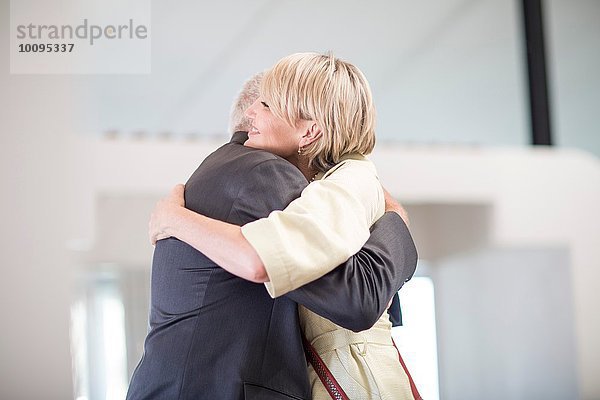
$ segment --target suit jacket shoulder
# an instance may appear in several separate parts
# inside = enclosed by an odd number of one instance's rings
[[[267,216],[272,210],[280,210],[299,195],[307,184],[306,180],[297,168],[282,158],[265,151],[249,148],[236,143],[230,143],[223,146],[209,156],[205,160],[192,175],[186,184],[185,197],[186,207],[196,212],[231,223],[239,225]]]

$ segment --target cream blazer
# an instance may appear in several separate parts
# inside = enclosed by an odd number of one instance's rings
[[[364,157],[356,154],[344,157],[340,163],[308,185],[299,198],[282,211],[274,211],[268,217],[242,226],[242,233],[255,249],[264,263],[270,282],[264,284],[272,297],[278,297],[324,275],[359,251],[368,239],[371,225],[385,212],[384,195],[374,165]],[[408,377],[398,360],[398,355],[391,338],[391,324],[385,312],[371,329],[357,333],[345,329],[299,305],[300,324],[306,337],[312,344],[338,382],[351,399],[413,399]],[[310,364],[309,375],[312,387],[313,399],[324,400],[331,398]]]

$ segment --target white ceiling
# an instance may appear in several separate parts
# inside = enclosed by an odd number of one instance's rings
[[[244,80],[256,72],[267,68],[284,55],[300,51],[331,52],[360,66],[371,83],[378,111],[378,139],[426,143],[460,143],[490,145],[522,145],[529,142],[528,102],[521,33],[520,2],[504,0],[430,0],[418,2],[403,0],[360,1],[356,0],[302,1],[281,0],[200,2],[188,0],[175,2],[152,1],[152,73],[148,75],[94,75],[73,77],[79,106],[79,129],[84,132],[101,133],[113,129],[124,135],[143,132],[150,136],[170,132],[174,135],[226,136],[227,121],[230,104]],[[562,103],[559,112],[570,109],[569,120],[599,125],[594,113],[583,119],[576,112],[583,109],[576,99],[598,98],[600,84],[597,73],[584,95],[575,95],[570,104]],[[551,34],[561,22],[554,11],[562,13],[574,3],[560,0],[549,2]],[[591,39],[582,42],[575,32],[567,37],[583,43],[581,57],[590,54]],[[600,16],[600,3],[583,7],[580,12]],[[597,32],[590,16],[587,31]],[[600,53],[592,59],[600,64]],[[581,75],[575,74],[574,79],[581,83]],[[555,59],[558,51],[550,46]]]

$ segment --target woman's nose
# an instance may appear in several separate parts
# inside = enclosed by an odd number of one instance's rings
[[[246,109],[245,114],[247,118],[253,119],[256,114],[255,108],[259,102],[257,98],[253,104]]]

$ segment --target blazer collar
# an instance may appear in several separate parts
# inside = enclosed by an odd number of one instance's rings
[[[230,143],[244,144],[244,142],[248,139],[248,135],[246,131],[236,131],[232,136]]]

